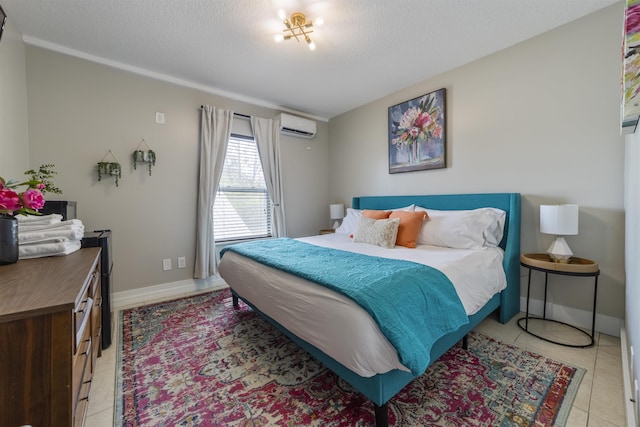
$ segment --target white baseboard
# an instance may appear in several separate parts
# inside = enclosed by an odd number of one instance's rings
[[[183,296],[184,294],[216,290],[228,287],[226,283],[218,274],[205,279],[191,279],[168,283],[161,284],[133,290],[116,292],[112,294],[112,306],[113,310],[118,310],[126,307],[130,307],[140,305],[151,302],[166,300]]]
[[[592,324],[592,312],[573,308],[547,302],[546,311],[547,318],[563,322],[586,329],[590,331]],[[609,335],[619,337],[620,335],[620,328],[623,323],[622,319],[596,313],[595,331]],[[542,316],[544,301],[531,299],[529,306],[529,313],[538,316]],[[520,297],[520,311],[526,312],[526,297]]]
[[[633,378],[633,374],[631,371],[631,367],[626,329],[623,321],[620,329],[621,347],[622,358],[623,378],[624,395],[627,426],[639,426],[640,420],[637,416],[638,410],[638,402],[636,401],[635,390],[635,386],[632,382]]]

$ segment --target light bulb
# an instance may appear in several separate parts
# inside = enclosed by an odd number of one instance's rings
[[[286,18],[286,13],[283,8],[278,11],[278,15],[281,20],[287,19]]]
[[[308,42],[308,46],[311,51],[314,51],[316,49],[316,45],[313,41],[309,40]]]
[[[313,21],[313,24],[316,26],[322,26],[324,23],[324,18],[320,17]]]
[[[274,41],[278,43],[283,41],[284,40],[284,36],[282,34],[278,34],[274,36]]]

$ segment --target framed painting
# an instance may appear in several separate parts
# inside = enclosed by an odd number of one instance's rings
[[[621,112],[622,112],[621,125],[622,134],[635,133],[640,116],[640,0],[627,0],[625,11],[625,27],[623,45],[623,88]]]
[[[0,4],[0,40],[1,40],[5,25],[6,21],[6,15]]]
[[[388,108],[388,137],[389,159],[389,173],[395,173],[446,168],[446,157],[445,100],[446,90],[443,88],[393,106]]]

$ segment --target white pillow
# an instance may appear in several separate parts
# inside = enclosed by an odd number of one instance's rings
[[[347,208],[347,213],[343,220],[341,224],[335,231],[335,233],[340,233],[349,235],[353,234],[359,221],[362,216],[362,210],[355,209],[351,208]]]
[[[337,233],[346,234],[350,235],[354,234],[358,222],[362,216],[363,210],[355,209],[351,208],[347,208],[347,213],[343,220],[341,224],[335,231]],[[395,211],[414,211],[415,206],[413,204],[402,208],[390,209],[388,210]]]
[[[366,243],[375,245],[390,249],[394,249],[400,220],[400,218],[388,219],[380,219],[378,220],[366,217],[362,217],[359,221],[355,230],[353,240],[356,243]]]
[[[418,236],[417,243],[438,246],[465,249],[478,249],[484,247],[497,247],[502,239],[506,213],[500,209],[492,208],[482,208],[471,210],[461,210],[445,211],[430,209],[418,206],[414,209],[418,211],[425,210],[430,218],[425,221]]]

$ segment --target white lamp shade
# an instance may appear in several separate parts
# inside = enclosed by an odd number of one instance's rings
[[[344,218],[344,204],[331,204],[330,207],[330,218],[335,220]]]
[[[565,204],[563,205],[540,205],[540,231],[545,234],[564,235],[578,235],[578,221],[579,217],[578,210],[578,205]]]

